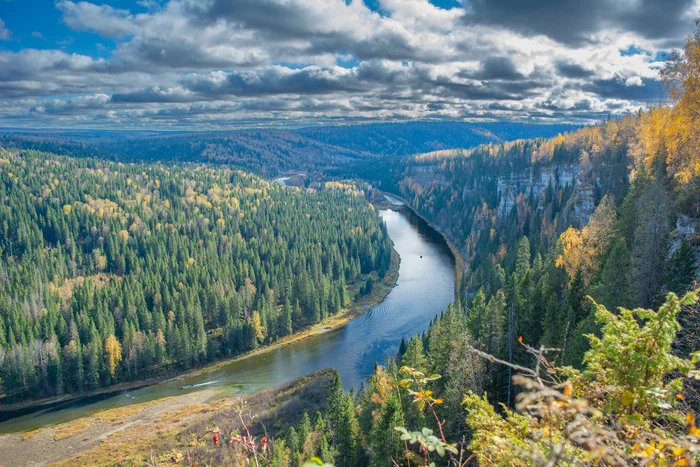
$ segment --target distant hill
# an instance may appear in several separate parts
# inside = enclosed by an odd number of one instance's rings
[[[154,131],[50,130],[27,132],[9,130],[0,135],[0,141],[6,148],[33,149],[60,154],[111,159],[127,162],[142,161],[198,162],[219,163],[243,167],[269,176],[288,170],[338,166],[363,159],[410,155],[451,148],[471,148],[485,143],[510,141],[517,139],[553,136],[579,128],[572,125],[553,125],[505,123],[415,122],[316,127],[290,130],[264,129],[247,129],[213,132],[158,132]]]
[[[202,162],[221,163],[244,167],[262,174],[274,174],[292,169],[340,164],[363,157],[360,153],[341,147],[331,145],[285,130],[256,129],[206,133],[191,133],[153,136],[120,140],[108,140],[98,144],[102,149],[115,154],[122,160],[135,161],[153,161]]]
[[[542,137],[552,137],[558,134],[577,130],[579,126],[562,124],[554,125],[510,123],[423,122],[411,122],[407,123],[390,123],[344,126],[314,127],[297,130],[297,133],[318,141],[364,153],[385,156],[393,156],[410,155],[454,148],[471,148],[488,142],[501,142]]]

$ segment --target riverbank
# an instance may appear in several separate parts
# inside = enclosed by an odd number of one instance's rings
[[[99,412],[73,421],[20,434],[0,435],[0,466],[9,467],[54,465],[67,467],[82,466],[140,465],[174,465],[194,451],[201,465],[217,465],[207,460],[207,452],[216,449],[207,430],[214,426],[224,427],[238,422],[230,416],[234,407],[246,407],[247,413],[257,416],[250,428],[254,436],[263,436],[264,427],[269,427],[268,435],[276,434],[276,427],[288,424],[297,424],[303,412],[313,413],[323,409],[335,372],[327,369],[299,378],[287,384],[248,395],[221,396],[220,392],[210,389]],[[203,442],[193,445],[193,438]]]
[[[78,394],[65,395],[4,405],[0,407],[0,415],[32,409],[49,408],[56,405],[68,403],[85,398],[115,395],[123,392],[143,388],[168,381],[183,379],[196,376],[214,371],[226,365],[255,356],[271,352],[317,335],[340,329],[352,320],[383,301],[397,282],[399,274],[400,258],[392,243],[392,255],[390,268],[384,278],[376,282],[371,293],[356,299],[346,308],[320,322],[289,335],[269,344],[231,358],[222,359],[211,363],[203,367],[181,372],[171,372],[139,381],[122,383],[112,386]],[[347,291],[352,295],[356,294],[361,284],[356,284]]]
[[[170,421],[180,423],[186,420],[188,414],[193,415],[198,413],[205,405],[213,409],[217,406],[209,402],[216,398],[216,391],[208,390],[100,412],[87,417],[78,419],[65,423],[17,434],[0,434],[0,465],[4,467],[25,466],[41,466],[50,465],[71,458],[96,447],[104,450],[105,459],[111,458],[114,463],[118,463],[118,457],[111,457],[114,452],[107,447],[112,440],[120,438],[123,433],[133,432],[140,433],[141,438],[155,426],[162,430],[165,426],[160,423],[166,414],[176,414],[178,417],[169,417]],[[77,465],[77,463],[69,463],[66,465]]]
[[[393,193],[380,191],[381,195],[387,195],[397,199],[404,203],[403,205],[395,205],[385,198],[382,202],[371,203],[379,208],[398,209],[404,208],[408,209],[415,215],[422,220],[433,229],[440,234],[449,248],[455,260],[455,293],[458,294],[460,289],[463,275],[465,268],[465,258],[460,249],[455,245],[450,237],[440,228],[421,214],[406,200],[402,197]]]
[[[339,329],[368,310],[382,302],[391,291],[397,282],[399,274],[400,257],[393,247],[392,241],[392,255],[391,266],[384,278],[374,285],[371,293],[356,300],[348,307],[312,326],[280,339],[270,344],[232,358],[213,363],[202,368],[188,372],[178,377],[195,376],[216,370],[223,366],[258,355],[264,354],[290,345],[316,335],[333,331]],[[354,287],[359,289],[359,284]]]

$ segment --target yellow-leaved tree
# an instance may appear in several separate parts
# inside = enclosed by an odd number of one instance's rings
[[[109,372],[111,376],[114,376],[115,371],[118,365],[122,359],[122,349],[121,345],[114,335],[110,335],[105,341],[105,355],[107,367]]]
[[[664,156],[668,173],[680,184],[687,184],[700,175],[700,21],[695,33],[688,37],[682,53],[675,54],[667,63],[666,67],[662,72],[663,81],[671,99],[676,105],[672,110],[657,109],[651,112],[660,114],[643,122],[640,133],[656,133],[656,138],[652,140],[647,138],[648,157],[657,156]]]
[[[560,237],[562,252],[557,259],[557,267],[564,267],[570,278],[573,278],[577,270],[582,269],[586,282],[598,270],[600,256],[607,250],[615,236],[613,227],[616,217],[616,209],[614,200],[607,194],[599,204],[587,225],[581,230],[569,227]]]

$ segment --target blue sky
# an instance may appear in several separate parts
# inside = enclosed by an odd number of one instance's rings
[[[0,43],[0,48],[14,51],[18,51],[24,48],[47,49],[57,48],[76,53],[107,57],[109,51],[115,47],[115,41],[105,39],[96,34],[74,31],[67,27],[61,20],[61,13],[51,0],[0,0],[0,18],[4,20],[5,26],[13,32],[13,40]],[[114,8],[128,10],[136,14],[150,12],[148,5],[138,0],[110,0],[93,3],[108,5]],[[430,0],[431,4],[447,9],[461,7],[461,3],[455,0]],[[367,7],[374,11],[381,11],[379,0],[364,0]]]
[[[72,0],[0,0],[0,127],[210,128],[425,119],[442,120],[501,120],[555,122],[593,122],[610,114],[617,115],[660,103],[659,72],[668,54],[682,46],[683,38],[694,30],[694,19],[700,7],[698,0],[640,0],[636,2],[560,0],[375,0]]]

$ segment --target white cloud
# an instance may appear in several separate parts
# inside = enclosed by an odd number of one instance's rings
[[[691,32],[690,9],[668,8],[663,20],[666,26],[689,20],[689,30],[660,35],[651,24],[647,34],[644,25],[650,15],[639,13],[610,27],[611,21],[593,21],[611,0],[597,0],[575,32],[534,20],[524,29],[486,9],[506,6],[510,0],[495,0],[492,6],[473,1],[465,8],[441,9],[426,0],[380,0],[382,15],[369,9],[362,0],[178,0],[141,2],[141,13],[85,1],[59,0],[56,4],[66,25],[76,31],[89,31],[117,44],[107,59],[55,50],[0,51],[0,118],[67,122],[88,117],[123,125],[192,126],[213,127],[237,122],[320,121],[432,118],[459,119],[529,119],[591,121],[609,113],[628,112],[658,100],[654,93],[661,65],[651,57]],[[651,12],[662,0],[640,0]],[[621,54],[631,46],[647,53]],[[699,0],[678,0],[690,4],[695,9]],[[558,15],[567,10],[552,8]]]
[[[0,40],[10,40],[12,37],[12,33],[5,25],[4,21],[0,18]]]

